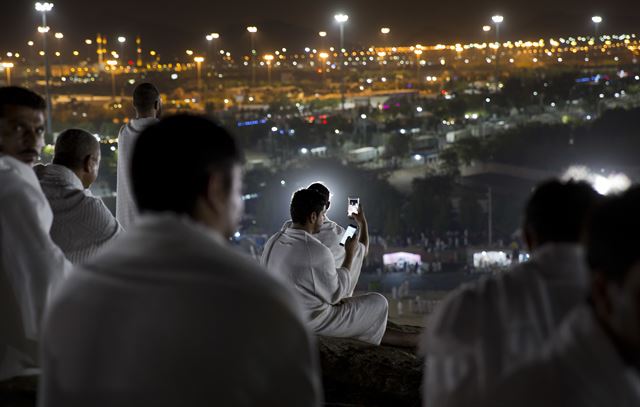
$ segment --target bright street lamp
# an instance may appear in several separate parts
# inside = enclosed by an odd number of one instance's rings
[[[345,111],[344,110],[345,100],[345,76],[343,72],[344,58],[344,24],[349,20],[349,16],[343,13],[341,13],[334,15],[335,21],[339,24],[340,30],[340,60],[341,82],[341,110]]]
[[[119,36],[117,39],[119,43],[125,43],[126,41],[126,37],[122,36]]]
[[[52,121],[51,108],[50,81],[51,72],[50,69],[47,48],[47,44],[46,37],[49,30],[46,21],[46,13],[51,11],[53,7],[53,3],[45,2],[44,3],[36,2],[35,5],[35,10],[42,14],[42,23],[41,27],[38,27],[38,31],[42,33],[45,68],[45,87],[46,109],[46,120],[47,134],[52,135]]]
[[[325,37],[327,36],[327,32],[323,31],[321,31],[318,33],[320,37]]]
[[[245,29],[250,33],[251,51],[251,85],[254,86],[255,84],[255,52],[256,54],[254,43],[254,35],[258,30],[256,26],[249,26]]]
[[[380,30],[381,33],[385,35],[389,34],[391,30],[389,29],[391,28],[386,27],[382,27]]]
[[[53,3],[44,2],[44,3],[37,2],[36,4],[35,2],[35,7],[36,11],[42,12],[46,12],[51,11],[54,5],[53,4]]]
[[[63,33],[58,32],[54,34],[54,36],[56,39],[60,39],[64,38],[64,37]]]
[[[489,25],[484,25],[482,28],[484,32],[489,32],[491,30],[491,26]]]

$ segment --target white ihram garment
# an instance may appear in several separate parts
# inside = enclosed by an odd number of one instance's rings
[[[326,219],[323,223],[319,232],[312,235],[330,249],[334,259],[336,268],[340,268],[344,261],[346,254],[344,246],[339,244],[345,231],[343,227],[333,221]],[[359,242],[355,251],[350,269],[351,281],[351,285],[348,297],[352,296],[360,276],[366,250],[365,245]],[[281,230],[291,227],[292,221],[287,221]]]
[[[146,127],[159,121],[157,118],[141,118],[139,119],[131,119],[130,122],[121,127],[118,136],[117,184],[116,191],[116,218],[124,230],[128,230],[131,226],[138,214],[137,207],[133,197],[130,172],[131,161],[136,140],[138,136]],[[153,163],[148,164],[153,166]]]
[[[583,304],[569,314],[556,333],[541,350],[539,356],[513,374],[497,387],[493,395],[487,398],[486,407],[538,407],[542,406],[557,407],[635,407],[640,406],[640,378],[637,369],[625,364],[619,353],[595,316],[593,311],[589,305]]]
[[[45,166],[39,165],[34,168],[39,179],[44,193],[48,200],[54,215],[50,234],[55,243],[60,247],[70,261],[75,264],[83,263],[95,256],[103,247],[118,236],[123,230],[100,198],[93,196],[90,190],[84,188],[81,181],[74,172],[62,165],[51,164]]]
[[[141,216],[134,226],[115,241],[91,262],[76,268],[52,304],[44,323],[43,350],[43,376],[41,380],[40,406],[93,407],[184,406],[319,406],[321,397],[316,350],[302,318],[293,293],[269,275],[254,262],[232,250],[222,236],[189,219],[169,214]]]
[[[565,316],[587,297],[588,273],[582,248],[573,244],[547,244],[533,252],[530,262],[516,266],[510,271],[466,285],[448,297],[438,308],[428,325],[422,344],[426,354],[424,384],[424,405],[431,407],[467,406],[476,404],[492,391],[495,385],[519,366],[536,355],[542,345],[555,331]]]
[[[346,268],[336,268],[333,256],[328,248],[312,235],[303,230],[284,227],[280,232],[270,238],[265,247],[261,262],[270,272],[291,286],[298,292],[305,310],[309,327],[320,335],[335,337],[351,338],[378,345],[385,333],[388,311],[388,304],[385,298],[377,292],[351,297],[350,293],[354,286],[352,272]]]
[[[9,156],[0,154],[0,380],[37,372],[38,360],[38,340],[40,333],[40,324],[51,289],[60,282],[71,267],[61,250],[55,245],[49,234],[53,216],[46,198],[31,167]]]

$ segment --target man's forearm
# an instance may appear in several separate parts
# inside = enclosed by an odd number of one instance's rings
[[[352,264],[353,260],[353,254],[352,254],[347,251],[345,254],[345,257],[341,267],[344,268],[348,269],[350,272]]]
[[[368,225],[366,221],[366,220],[362,223],[361,227],[360,242],[361,243],[365,246],[365,254],[363,255],[367,256],[369,248],[369,242]]]

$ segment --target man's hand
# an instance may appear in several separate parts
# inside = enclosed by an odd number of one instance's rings
[[[358,239],[357,232],[353,237],[349,237],[346,241],[344,246],[345,248],[346,256],[349,257],[353,257],[355,254],[357,247],[358,243]]]
[[[341,267],[345,268],[350,270],[352,265],[353,259],[355,255],[357,247],[358,241],[357,235],[352,237],[347,238],[344,246],[345,248],[345,257],[343,263]]]
[[[358,212],[351,215],[351,218],[355,220],[358,224],[359,241],[365,246],[365,257],[368,253],[369,247],[369,241],[368,226],[363,206],[360,203],[359,207]]]
[[[362,204],[360,203],[359,205],[358,212],[351,215],[350,218],[355,220],[358,224],[360,231],[365,223],[366,225],[366,218],[364,210]]]

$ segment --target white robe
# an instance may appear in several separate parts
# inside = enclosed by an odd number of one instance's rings
[[[91,262],[77,267],[56,298],[45,320],[43,343],[43,376],[41,380],[40,406],[117,406],[121,407],[134,406],[319,406],[321,397],[317,351],[303,321],[293,293],[250,260],[232,250],[222,236],[188,219],[169,214],[142,215],[134,226]]]
[[[74,264],[83,263],[95,256],[105,245],[112,241],[122,232],[122,228],[100,198],[93,196],[90,190],[84,188],[81,181],[72,170],[60,165],[52,164],[44,166],[40,165],[34,168],[39,179],[44,193],[48,200],[54,215],[50,233],[53,240],[62,250],[67,258]]]
[[[284,227],[281,231],[269,239],[263,252],[261,262],[270,272],[291,286],[298,292],[307,316],[308,326],[320,335],[335,337],[352,338],[378,345],[385,333],[388,311],[388,304],[386,299],[378,293],[372,293],[351,297],[350,294],[353,290],[355,277],[349,269],[335,267],[335,262],[330,250],[312,235],[302,230]]]
[[[551,338],[534,361],[523,366],[498,386],[485,405],[493,407],[538,407],[542,406],[557,407],[636,407],[640,405],[640,377],[637,370],[625,364],[620,355],[596,318],[591,307],[586,304],[577,308],[570,314],[559,328],[557,333]]]
[[[146,127],[159,121],[157,118],[141,118],[139,119],[131,119],[130,122],[121,127],[118,136],[117,184],[116,189],[116,218],[124,230],[128,230],[131,226],[137,216],[137,206],[133,197],[130,172],[131,161],[136,140],[138,136]]]
[[[343,227],[333,221],[326,219],[318,233],[314,233],[313,236],[330,249],[334,259],[336,268],[340,268],[344,261],[346,254],[344,246],[339,245],[345,230]],[[352,296],[360,276],[366,250],[365,245],[359,242],[356,249],[352,262],[350,270],[351,280],[351,287],[348,296]],[[282,230],[291,226],[292,222],[288,220],[283,226]]]
[[[586,298],[588,291],[588,273],[581,247],[571,244],[547,244],[535,251],[530,261],[500,275],[466,285],[446,299],[427,323],[428,328],[422,341],[426,353],[424,383],[424,405],[431,407],[467,406],[477,402],[492,391],[495,385],[521,364],[532,358],[543,344],[553,333],[566,315]]]
[[[50,291],[72,267],[61,251],[53,242],[49,234],[53,216],[46,198],[31,167],[9,156],[0,154],[0,380],[37,372],[38,360],[37,342],[40,334],[40,323],[44,313]]]

